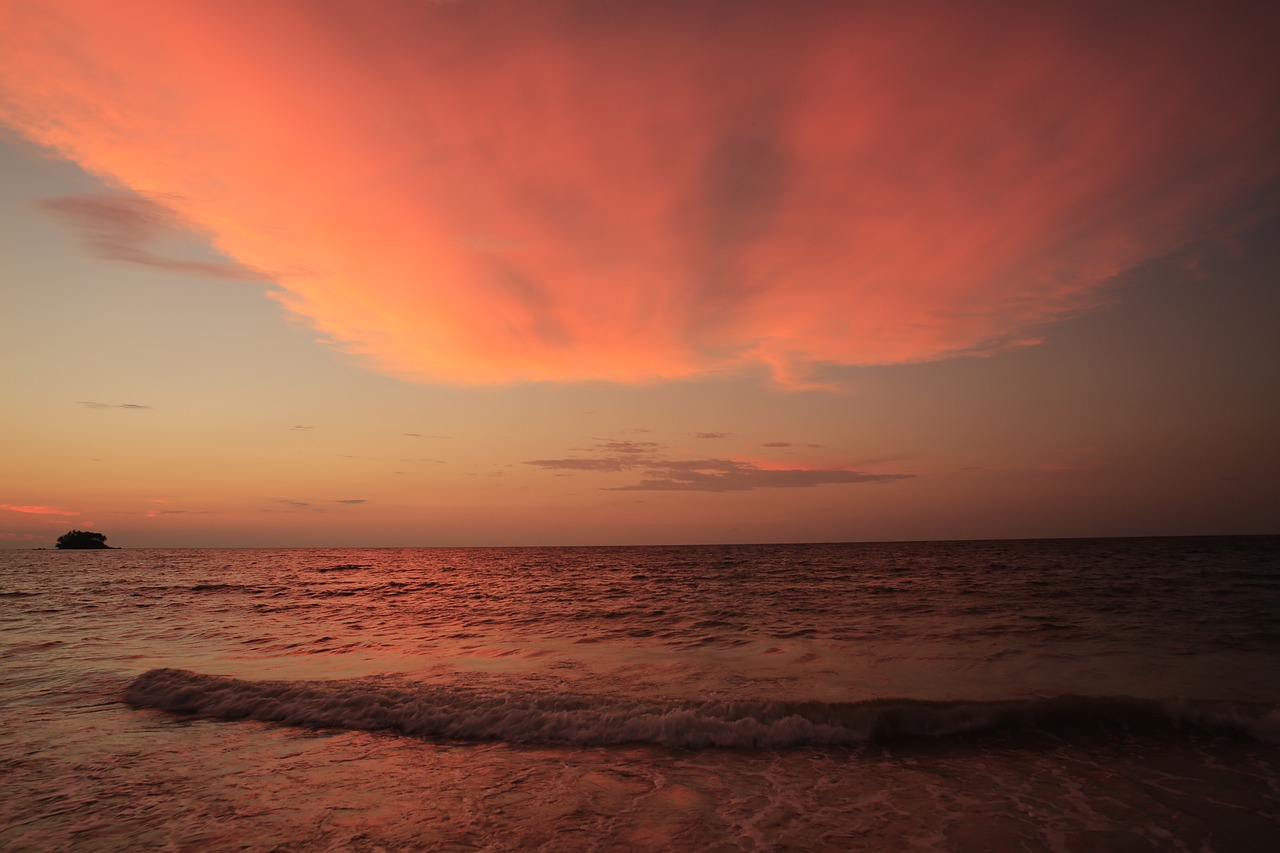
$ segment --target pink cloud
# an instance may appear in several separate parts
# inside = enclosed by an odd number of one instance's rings
[[[0,504],[0,510],[4,510],[26,514],[47,515],[70,517],[80,516],[80,512],[65,510],[54,507],[31,505],[20,505]]]
[[[405,378],[466,383],[594,379],[640,381],[714,374],[765,364],[781,381],[800,384],[816,365],[906,363],[1033,344],[1040,326],[1097,304],[1105,280],[1190,240],[1242,192],[1277,175],[1279,62],[1270,36],[1280,19],[1274,3],[1010,4],[741,3],[600,4],[583,0],[353,3],[39,0],[0,9],[0,119],[101,176],[171,208],[174,219],[194,224],[242,268],[269,272],[282,304],[370,365]]]

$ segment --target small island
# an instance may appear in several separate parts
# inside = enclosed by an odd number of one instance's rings
[[[109,549],[113,546],[105,545],[107,537],[103,534],[95,532],[72,530],[56,539],[56,549]]]

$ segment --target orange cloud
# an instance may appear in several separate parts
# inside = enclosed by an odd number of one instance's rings
[[[0,504],[0,510],[4,510],[26,514],[47,515],[70,517],[80,516],[81,512],[65,510],[55,507],[28,505],[18,505]]]
[[[284,306],[375,367],[406,378],[467,383],[595,379],[639,381],[710,374],[763,363],[782,381],[800,383],[816,364],[901,364],[1031,343],[1036,327],[1092,305],[1101,282],[1189,239],[1239,194],[1277,174],[1277,6],[1253,3],[934,4],[721,2],[603,4],[589,0],[343,3],[338,0],[235,4],[212,0],[37,0],[0,9],[0,118],[38,142],[194,223],[243,268],[269,272]]]

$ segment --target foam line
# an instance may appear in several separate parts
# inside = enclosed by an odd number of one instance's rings
[[[908,738],[939,738],[994,731],[1045,731],[1063,734],[1083,730],[1119,730],[1129,733],[1182,730],[1225,733],[1280,742],[1280,712],[1271,707],[1221,703],[1165,702],[1139,698],[1071,696],[999,702],[941,702],[901,699],[848,703],[724,702],[604,698],[521,691],[490,691],[361,680],[307,681],[250,681],[173,669],[154,669],[139,676],[129,685],[124,698],[130,705],[223,720],[247,719],[316,728],[336,728],[453,739],[592,745],[642,743],[681,748],[729,747],[766,748],[851,745]]]

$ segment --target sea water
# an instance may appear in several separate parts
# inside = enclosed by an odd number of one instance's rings
[[[824,545],[458,549],[235,549],[0,552],[0,849],[413,850],[1276,850],[1280,836],[1280,536]]]

